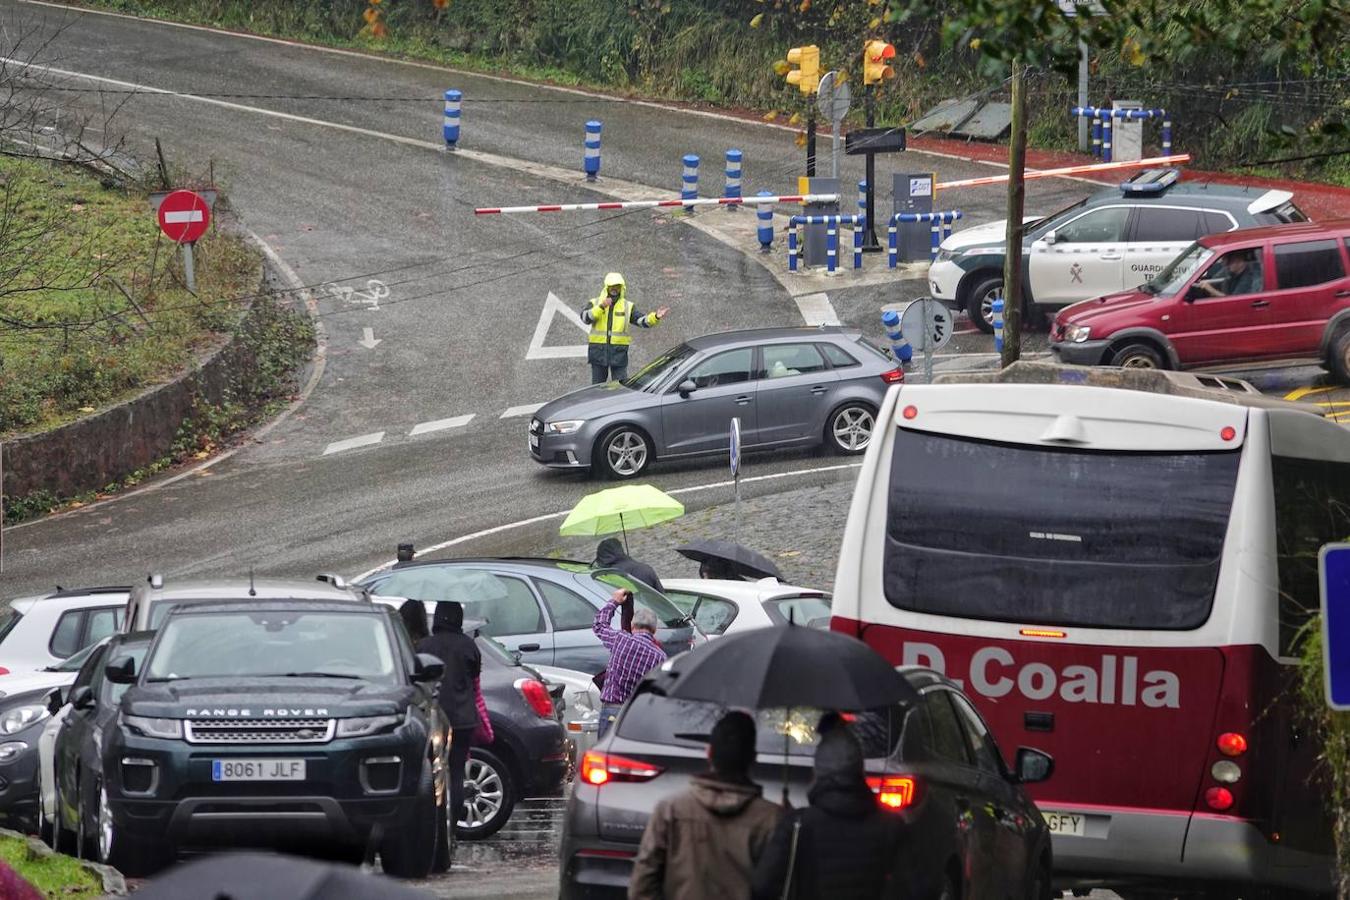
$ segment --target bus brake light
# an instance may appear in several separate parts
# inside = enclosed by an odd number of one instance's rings
[[[1221,430],[1220,435],[1221,439],[1226,442],[1234,440],[1237,434],[1236,429],[1231,426],[1226,426]]]
[[[1248,749],[1247,739],[1241,733],[1228,732],[1220,735],[1217,740],[1217,747],[1223,755],[1231,757],[1239,756]]]
[[[1211,808],[1217,811],[1224,811],[1229,809],[1233,806],[1234,800],[1232,792],[1226,788],[1222,787],[1212,787],[1205,791],[1205,802]]]
[[[913,405],[904,406],[902,413],[903,417],[907,420],[912,420],[917,417],[918,413],[917,407]]]
[[[1028,637],[1051,638],[1061,639],[1067,637],[1066,632],[1060,630],[1035,628],[1021,628],[1019,631],[1020,635]]]

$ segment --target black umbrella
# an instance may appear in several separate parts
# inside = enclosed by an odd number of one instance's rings
[[[431,894],[405,886],[390,878],[363,872],[357,867],[330,864],[294,857],[253,853],[232,853],[206,857],[179,866],[153,879],[135,893],[138,900],[299,900],[341,897],[345,900],[429,900]]]
[[[917,692],[883,657],[859,640],[837,632],[791,625],[727,635],[685,654],[666,691],[668,697],[753,709],[802,707],[854,711],[917,701]]]
[[[724,562],[737,573],[754,578],[772,577],[782,580],[782,575],[776,564],[765,556],[736,543],[720,540],[704,539],[677,548],[678,553],[697,562]]]

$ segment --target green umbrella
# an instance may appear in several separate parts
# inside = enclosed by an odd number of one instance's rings
[[[560,534],[567,536],[595,536],[622,533],[626,544],[626,532],[628,528],[648,527],[680,517],[685,513],[683,505],[665,493],[649,484],[616,487],[588,495],[576,505],[560,528]]]

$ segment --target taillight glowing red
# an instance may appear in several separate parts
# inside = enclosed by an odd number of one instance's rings
[[[591,785],[598,786],[614,781],[646,781],[657,776],[663,770],[651,764],[616,755],[593,750],[583,754],[581,766],[581,779]]]
[[[1224,756],[1235,757],[1240,755],[1248,749],[1247,739],[1240,733],[1227,732],[1220,735],[1217,740],[1218,749]]]
[[[0,675],[5,675],[10,674],[10,670],[4,667],[0,667]]]
[[[516,680],[515,686],[536,714],[545,718],[552,718],[554,714],[553,702],[546,685],[534,679],[523,679]]]
[[[917,796],[918,782],[914,776],[899,775],[897,776],[868,776],[866,780],[869,786],[878,796],[878,801],[882,806],[896,810],[905,809],[913,804]]]
[[[1222,787],[1211,787],[1205,791],[1205,802],[1211,808],[1217,811],[1222,811],[1232,808],[1234,801],[1234,797],[1232,793],[1229,789]]]
[[[1221,439],[1226,442],[1234,440],[1237,434],[1236,430],[1231,426],[1226,426],[1221,430],[1220,435]]]
[[[880,377],[886,384],[897,384],[905,382],[904,370],[898,367],[897,368],[881,373]]]
[[[918,413],[917,407],[912,405],[904,407],[902,414],[906,420],[912,420],[917,417]]]

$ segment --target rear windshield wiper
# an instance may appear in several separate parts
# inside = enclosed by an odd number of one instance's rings
[[[362,680],[362,676],[349,674],[314,671],[309,672],[290,672],[286,673],[281,677],[302,678],[330,678],[343,679]]]

